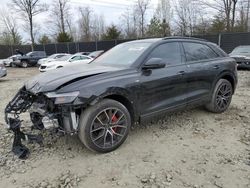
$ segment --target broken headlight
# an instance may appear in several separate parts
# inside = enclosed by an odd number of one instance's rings
[[[75,92],[66,93],[62,93],[58,94],[55,92],[50,92],[45,94],[48,98],[52,98],[55,99],[55,104],[64,104],[73,102],[79,94],[79,91],[75,91]]]

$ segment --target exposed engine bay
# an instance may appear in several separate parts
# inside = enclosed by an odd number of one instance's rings
[[[21,159],[27,158],[29,154],[29,150],[26,146],[22,144],[22,140],[26,140],[29,142],[35,142],[42,146],[43,142],[43,138],[41,134],[36,135],[27,133],[24,133],[21,129],[22,120],[20,118],[20,114],[27,112],[29,112],[31,121],[33,124],[32,129],[41,130],[49,130],[53,129],[57,132],[67,133],[70,134],[74,134],[77,132],[79,116],[75,113],[77,110],[70,105],[66,105],[54,104],[60,102],[55,100],[63,100],[63,98],[54,98],[48,92],[47,96],[43,94],[34,94],[26,90],[23,86],[6,107],[5,112],[5,120],[9,127],[8,127],[14,134],[14,139],[12,147],[12,151]]]

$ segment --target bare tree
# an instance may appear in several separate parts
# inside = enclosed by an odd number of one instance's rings
[[[35,40],[34,37],[34,16],[35,16],[47,10],[46,7],[46,5],[41,3],[41,0],[12,0],[12,2],[14,6],[15,9],[23,15],[24,15],[25,19],[25,20],[29,25],[29,31],[31,39],[31,45],[33,51],[34,49]]]
[[[91,29],[92,37],[93,40],[100,40],[102,36],[105,32],[105,23],[104,16],[102,15],[94,15],[93,17]]]
[[[70,19],[70,9],[69,0],[55,0],[52,6],[51,13],[52,13],[51,17],[54,18],[52,23],[56,26],[57,30],[57,32],[61,33],[65,33],[67,32],[66,26],[69,30],[71,26],[71,25],[68,24]]]
[[[193,0],[178,0],[177,4],[175,6],[175,10],[177,18],[176,22],[179,30],[179,33],[182,35],[193,35],[195,26],[197,25],[199,12],[198,7],[195,5]]]
[[[139,20],[139,25],[141,37],[144,37],[145,31],[145,25],[146,13],[148,9],[150,4],[150,0],[137,0],[136,4],[135,5],[136,8],[135,8],[138,14]]]
[[[165,20],[166,23],[169,23],[170,21],[171,13],[171,9],[170,0],[159,0],[158,5],[156,10],[156,14],[155,14],[157,17],[158,18],[162,21]]]
[[[79,24],[80,29],[82,34],[81,39],[84,41],[90,41],[91,39],[91,23],[92,11],[90,7],[80,7],[79,10],[80,15]]]
[[[21,37],[18,32],[18,26],[16,20],[10,12],[6,11],[3,9],[1,9],[1,13],[0,16],[1,16],[0,20],[3,26],[4,30],[5,36],[10,36],[10,39],[9,44],[13,45],[14,44],[20,44],[21,42]]]
[[[200,0],[201,4],[206,6],[215,10],[217,10],[218,14],[223,15],[221,16],[225,17],[226,25],[226,30],[228,31],[232,31],[234,27],[236,14],[236,8],[238,1],[239,0],[214,0],[210,1],[204,0]]]
[[[138,36],[137,32],[138,30],[138,19],[137,17],[136,10],[132,8],[133,9],[128,8],[121,16],[121,27],[123,30],[126,39],[127,38],[137,38]]]

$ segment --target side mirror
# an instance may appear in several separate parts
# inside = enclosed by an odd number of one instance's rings
[[[149,69],[155,69],[164,68],[166,65],[161,58],[153,58],[149,59],[143,66],[142,69],[146,70]]]

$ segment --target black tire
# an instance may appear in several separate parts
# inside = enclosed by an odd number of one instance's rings
[[[224,79],[220,79],[216,84],[216,85],[213,92],[211,101],[205,106],[208,111],[215,113],[221,113],[227,110],[231,102],[233,93],[233,89],[232,85],[228,80]]]
[[[15,67],[17,66],[13,63],[10,63],[10,67]]]
[[[126,139],[128,135],[131,125],[131,117],[129,112],[126,107],[122,104],[114,100],[108,99],[104,99],[96,104],[87,108],[87,109],[82,112],[80,119],[80,125],[78,135],[83,144],[89,149],[96,152],[105,153],[110,152],[118,148]],[[114,117],[116,122],[113,122]]]
[[[28,66],[28,62],[26,61],[22,61],[21,65],[23,68],[27,68]]]

